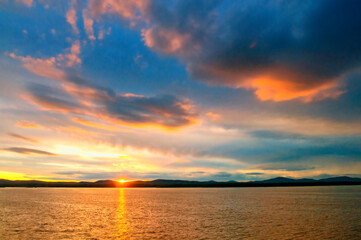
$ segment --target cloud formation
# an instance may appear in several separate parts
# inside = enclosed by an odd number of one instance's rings
[[[120,94],[112,90],[95,85],[79,76],[75,74],[67,72],[57,67],[57,61],[54,57],[49,59],[36,59],[29,57],[19,57],[11,52],[10,56],[23,62],[25,68],[37,75],[62,82],[61,88],[32,83],[27,85],[27,91],[23,97],[30,102],[35,104],[45,110],[49,110],[81,114],[87,116],[99,117],[107,121],[119,124],[129,124],[134,127],[157,127],[173,129],[190,125],[195,124],[197,113],[193,105],[186,99],[179,99],[172,95],[162,95],[149,97],[140,95],[130,94]],[[68,61],[67,64],[72,63],[75,61]]]
[[[280,101],[296,98],[302,98],[307,101],[338,96],[343,93],[337,90],[340,80],[346,74],[359,67],[358,63],[361,57],[361,51],[351,52],[360,40],[360,36],[354,34],[360,27],[359,15],[354,11],[361,4],[357,1],[351,1],[346,4],[336,1],[321,1],[312,5],[307,1],[297,2],[275,1],[264,4],[259,1],[248,1],[244,5],[229,11],[224,23],[220,23],[216,28],[216,34],[210,36],[210,40],[203,48],[201,53],[196,60],[190,60],[188,66],[190,73],[197,78],[212,84],[254,89],[258,99]],[[338,23],[332,23],[328,19],[340,19]]]
[[[212,85],[219,85],[252,90],[260,100],[282,101],[298,98],[306,102],[328,98],[336,98],[344,93],[338,89],[343,77],[354,70],[360,68],[361,51],[358,45],[361,40],[360,34],[355,34],[361,27],[361,17],[355,9],[359,9],[361,4],[358,0],[353,0],[346,3],[336,0],[315,2],[311,1],[244,1],[240,2],[218,1],[198,1],[196,5],[191,1],[175,1],[171,4],[155,1],[130,1],[126,4],[108,0],[98,1],[92,1],[89,5],[91,12],[96,15],[112,13],[116,14],[125,19],[142,19],[147,25],[142,31],[143,40],[147,46],[160,53],[173,55],[186,62],[189,73],[196,79]]]
[[[134,127],[149,127],[156,126],[164,128],[174,129],[194,124],[196,123],[196,112],[193,106],[186,100],[181,100],[171,95],[162,95],[151,97],[128,95],[122,95],[114,93],[114,95],[103,92],[90,88],[83,91],[81,88],[77,89],[73,89],[73,92],[67,92],[63,89],[36,84],[28,84],[27,93],[30,101],[45,110],[59,111],[66,113],[74,113],[87,116],[100,118],[109,122],[122,125],[128,125]],[[88,94],[80,94],[88,90]]]

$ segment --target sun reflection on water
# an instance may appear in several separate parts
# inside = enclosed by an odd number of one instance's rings
[[[125,204],[124,189],[122,188],[120,188],[119,193],[119,201],[117,210],[118,230],[119,236],[123,239],[129,239],[128,229],[128,225],[126,217],[126,211]]]

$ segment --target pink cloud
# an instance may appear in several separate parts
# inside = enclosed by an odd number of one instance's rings
[[[162,28],[152,27],[154,28],[144,29],[142,30],[142,34],[145,45],[157,51],[169,54],[174,53],[182,54],[183,55],[189,53],[192,47],[188,46],[191,44],[190,35],[187,33],[182,34],[174,30],[170,30]]]
[[[52,57],[47,59],[43,59],[33,58],[29,56],[25,57],[17,56],[13,53],[10,53],[9,56],[15,59],[17,59],[23,62],[23,65],[26,69],[35,74],[46,78],[64,81],[65,77],[65,73],[61,70],[56,67],[56,58]]]
[[[20,2],[28,6],[29,7],[31,7],[33,3],[33,0],[16,0],[16,2]]]
[[[128,19],[132,19],[140,17],[144,14],[145,10],[149,5],[150,1],[148,0],[130,0],[126,1],[108,0],[90,0],[89,3],[89,8],[93,16],[99,16],[107,13],[116,14],[123,18]]]
[[[75,33],[79,33],[79,30],[77,26],[77,18],[76,11],[74,7],[74,5],[75,1],[72,1],[71,6],[71,8],[67,11],[66,15],[66,19],[69,24],[71,25]]]
[[[66,60],[67,58],[66,66],[71,67],[75,65],[76,64],[81,64],[82,61],[81,60],[79,57],[80,51],[80,44],[79,39],[72,44],[72,45],[70,49],[70,53],[65,55]]]
[[[66,79],[66,75],[64,71],[57,67],[64,64],[68,67],[71,67],[77,64],[81,64],[82,60],[79,58],[80,50],[80,43],[77,39],[70,48],[70,53],[64,55],[59,53],[56,57],[52,57],[45,59],[37,58],[33,58],[29,56],[26,57],[18,56],[13,53],[7,54],[12,58],[20,60],[25,68],[31,72],[35,74],[46,78],[63,81],[67,81]]]
[[[96,39],[94,35],[93,24],[94,22],[92,18],[91,18],[88,10],[84,9],[82,13],[84,26],[86,32],[88,36],[89,40],[94,40]]]

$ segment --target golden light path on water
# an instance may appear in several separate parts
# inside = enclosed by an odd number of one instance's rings
[[[118,231],[120,238],[128,239],[129,237],[128,229],[128,225],[126,217],[126,211],[125,204],[124,189],[122,188],[120,188],[119,193],[119,199],[117,211],[117,215]]]

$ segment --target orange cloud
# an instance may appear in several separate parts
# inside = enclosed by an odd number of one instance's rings
[[[297,99],[307,102],[324,99],[325,98],[337,98],[344,92],[339,90],[339,78],[331,79],[320,79],[314,80],[311,76],[305,80],[304,77],[297,73],[286,69],[275,69],[263,70],[262,74],[244,71],[232,70],[219,66],[212,65],[214,66],[204,66],[200,68],[202,72],[206,72],[210,75],[209,80],[212,85],[224,85],[236,88],[244,88],[254,90],[257,98],[263,101],[271,100],[276,102]],[[222,82],[218,80],[222,78]]]
[[[272,100],[277,102],[278,101],[283,101],[298,98],[306,102],[309,102],[315,100],[320,100],[326,98],[336,98],[344,92],[337,90],[338,86],[338,83],[334,81],[327,82],[318,86],[311,87],[309,88],[297,82],[287,81],[281,81],[273,78],[265,77],[257,77],[250,80],[250,82],[245,84],[245,86],[255,89],[255,93],[258,98],[262,101]]]
[[[220,114],[215,113],[211,112],[207,112],[209,113],[205,114],[213,120],[216,120],[220,118],[221,117]]]
[[[72,120],[77,123],[81,124],[85,126],[91,127],[104,130],[113,131],[121,131],[121,132],[125,131],[130,132],[130,130],[122,130],[118,128],[111,126],[99,124],[85,120],[81,118],[73,118]]]
[[[92,133],[88,131],[81,128],[79,128],[72,126],[58,126],[60,127],[55,127],[52,129],[57,130],[73,133],[89,134]]]
[[[16,124],[16,126],[24,128],[31,128],[40,129],[43,128],[39,125],[33,122],[27,121],[18,121]]]

